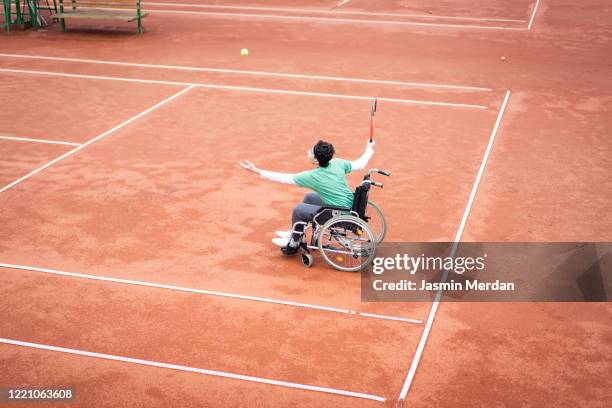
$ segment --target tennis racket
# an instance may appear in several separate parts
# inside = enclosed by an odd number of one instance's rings
[[[374,132],[374,118],[376,113],[377,107],[377,98],[374,98],[371,109],[370,128],[370,142],[374,141],[373,140]]]

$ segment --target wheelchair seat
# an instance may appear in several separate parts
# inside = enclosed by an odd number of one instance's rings
[[[330,210],[347,211],[351,211],[351,208],[348,207],[334,206],[325,205],[320,208],[318,212],[321,212],[325,210]]]
[[[359,218],[367,222],[369,218],[366,215],[366,210],[368,203],[368,195],[370,188],[370,183],[360,185],[356,188],[351,208],[338,206],[331,206],[327,205],[323,206],[318,210],[313,219],[318,225],[322,225],[334,216],[337,212],[346,213],[357,214]]]

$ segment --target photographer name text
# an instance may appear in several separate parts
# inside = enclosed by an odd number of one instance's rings
[[[497,280],[492,282],[484,282],[476,280],[467,280],[463,282],[458,282],[451,280],[448,282],[430,282],[426,280],[415,281],[407,280],[401,280],[393,282],[389,282],[378,279],[372,282],[373,289],[377,291],[427,291],[436,292],[441,290],[446,291],[515,291],[515,283],[511,282],[505,282]]]

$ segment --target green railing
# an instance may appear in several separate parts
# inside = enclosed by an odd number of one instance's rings
[[[4,26],[6,34],[10,33],[11,25],[19,25],[25,27],[29,26],[35,29],[39,29],[39,9],[38,0],[2,0],[2,3],[4,15],[4,23],[0,24],[0,28]],[[49,6],[47,9],[52,10]]]

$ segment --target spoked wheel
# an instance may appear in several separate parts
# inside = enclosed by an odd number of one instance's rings
[[[387,227],[386,220],[383,213],[379,206],[369,200],[366,210],[366,216],[369,217],[368,221],[368,225],[376,237],[377,238],[376,242],[377,244],[383,241],[386,234]]]
[[[375,254],[377,238],[365,221],[353,216],[339,216],[331,219],[322,226],[318,238],[318,246],[325,261],[330,265],[336,269],[344,271],[359,271],[368,265],[372,260]]]

